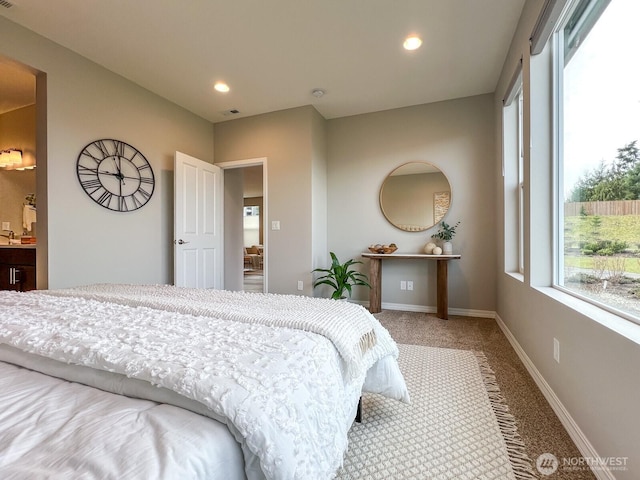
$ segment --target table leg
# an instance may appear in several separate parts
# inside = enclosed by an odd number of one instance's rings
[[[443,319],[448,319],[448,260],[437,260],[437,317]]]
[[[377,313],[381,311],[381,269],[382,259],[370,258],[370,267],[369,282],[371,286],[370,292],[369,309],[370,313]]]

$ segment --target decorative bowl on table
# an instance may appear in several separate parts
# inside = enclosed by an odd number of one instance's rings
[[[398,247],[397,246],[396,244],[392,243],[391,244],[385,245],[379,244],[371,245],[367,248],[373,253],[382,254],[390,254],[396,251]]]

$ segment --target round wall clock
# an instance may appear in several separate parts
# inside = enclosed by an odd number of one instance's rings
[[[89,197],[100,205],[108,209],[121,212],[137,210],[146,204],[153,194],[155,183],[154,175],[151,166],[142,153],[132,146],[122,141],[111,139],[101,139],[92,142],[83,148],[77,159],[77,176],[82,187]]]

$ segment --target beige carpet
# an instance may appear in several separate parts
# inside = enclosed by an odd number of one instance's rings
[[[513,418],[503,400],[493,374],[483,354],[478,352],[411,345],[399,345],[400,351],[399,362],[412,397],[411,406],[378,395],[368,394],[363,397],[363,422],[353,426],[350,432],[349,449],[337,478],[345,480],[469,479],[536,479],[531,461],[527,458]]]
[[[389,331],[394,339],[399,343],[465,350],[482,351],[489,361],[510,411],[516,418],[519,432],[525,443],[529,458],[536,461],[541,455],[551,453],[559,459],[576,459],[581,457],[581,453],[576,446],[512,347],[494,319],[469,317],[450,315],[449,320],[438,319],[433,314],[414,312],[385,310],[375,315]],[[579,469],[571,468],[560,468],[551,476],[541,478],[552,480],[596,480],[596,477],[587,466]]]

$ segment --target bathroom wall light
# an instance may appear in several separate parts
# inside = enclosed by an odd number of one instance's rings
[[[0,167],[5,167],[18,165],[22,164],[22,151],[15,149],[10,149],[6,150],[0,151]]]

